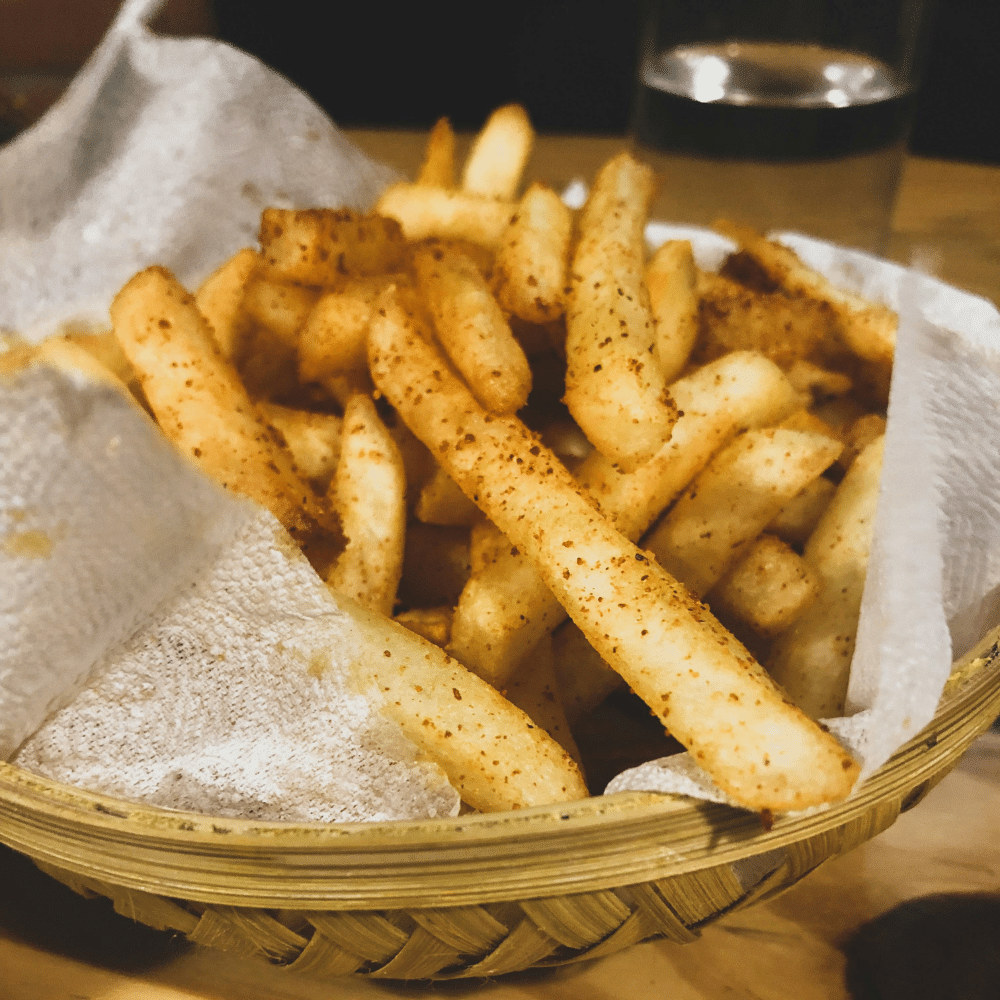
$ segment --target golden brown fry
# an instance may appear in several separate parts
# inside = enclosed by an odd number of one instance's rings
[[[316,304],[319,296],[314,290],[267,279],[255,279],[246,286],[243,301],[243,308],[250,317],[269,331],[278,344],[293,351],[297,349],[299,333]],[[261,341],[257,339],[254,344],[259,345]]]
[[[624,681],[620,675],[609,667],[589,643],[584,635],[572,621],[566,621],[552,633],[552,648],[558,684],[564,709],[571,725],[575,724],[595,709],[614,691],[624,687]]]
[[[497,301],[504,310],[528,322],[541,324],[557,319],[563,314],[572,222],[571,212],[554,191],[536,182],[525,193],[501,238],[495,264],[493,286]]]
[[[853,384],[852,378],[844,373],[823,368],[807,360],[799,358],[791,363],[786,371],[789,380],[798,391],[808,394],[815,400],[845,395],[851,391]]]
[[[455,135],[449,120],[445,117],[439,119],[429,134],[424,159],[416,180],[417,185],[445,188],[453,188],[455,183]]]
[[[462,492],[446,472],[438,467],[423,484],[414,511],[415,516],[422,522],[433,525],[470,527],[482,519],[477,507]]]
[[[400,270],[405,266],[407,250],[401,229],[394,220],[377,215],[363,216],[348,210],[312,209],[299,211],[269,208],[262,213],[260,232],[261,253],[274,279],[312,286],[333,286],[345,275],[376,275]]]
[[[409,240],[416,241],[431,238],[466,240],[495,251],[499,246],[502,234],[515,210],[515,203],[508,201],[499,201],[464,192],[422,186],[401,182],[386,188],[375,207],[378,213],[397,222]]]
[[[450,639],[451,623],[453,612],[451,607],[445,606],[423,608],[414,608],[400,613],[394,616],[394,621],[438,646],[445,649]]]
[[[521,662],[502,692],[511,703],[522,710],[535,724],[539,726],[565,750],[583,772],[581,754],[572,733],[563,704],[555,668],[552,639],[550,635],[545,635]]]
[[[483,410],[412,323],[390,290],[381,300],[370,329],[369,358],[375,383],[458,483],[513,543],[530,555],[543,578],[604,659],[617,670],[725,791],[747,808],[785,810],[836,800],[848,794],[858,773],[858,766],[833,738],[792,707],[758,664],[683,588],[623,537],[592,507],[570,475],[516,418],[492,416]]]
[[[325,493],[335,472],[341,449],[342,418],[334,414],[313,412],[291,408],[262,400],[258,405],[262,414],[270,426],[279,432],[290,452],[300,475],[309,480],[319,492]]]
[[[821,476],[814,480],[790,500],[786,501],[781,510],[765,529],[790,544],[801,545],[807,541],[829,503],[836,489],[835,483]]]
[[[798,705],[814,719],[842,716],[874,526],[885,437],[878,437],[855,460],[806,545],[803,557],[822,579],[822,590],[816,602],[785,632],[775,640],[767,668]]]
[[[496,691],[439,648],[384,617],[355,604],[350,611],[350,627],[357,641],[358,654],[351,666],[364,693],[402,728],[402,732],[442,768],[464,801],[482,811],[515,809],[586,797],[587,790],[575,764],[560,746]]]
[[[141,374],[143,386],[161,429],[172,441],[224,487],[251,498],[271,511],[301,546],[319,571],[324,573],[344,543],[339,521],[331,509],[296,473],[290,456],[279,446],[267,424],[251,402],[232,365],[222,357],[193,299],[165,268],[151,267],[132,278],[117,295],[110,308],[115,333],[126,354]]]
[[[735,619],[746,623],[763,636],[774,636],[789,626],[813,603],[820,591],[820,579],[801,556],[774,535],[761,534],[746,550],[741,557],[710,591],[708,601],[714,612],[726,619]]]
[[[522,174],[534,143],[534,131],[524,108],[515,103],[497,108],[490,116],[474,143],[463,171],[462,187],[465,192],[485,197],[509,200],[515,198]]]
[[[716,455],[643,542],[662,566],[698,596],[705,595],[736,561],[787,501],[834,463],[843,445],[827,437],[803,432],[771,428],[744,433]]]
[[[261,267],[262,263],[260,255],[250,248],[244,248],[231,257],[206,279],[196,293],[196,304],[210,326],[215,341],[224,357],[237,363],[245,348],[251,325],[243,306],[245,288]]]
[[[646,266],[645,275],[656,332],[656,349],[663,376],[669,382],[676,378],[684,368],[694,347],[698,332],[699,314],[699,301],[696,286],[696,271],[690,241],[679,240],[666,242],[656,251]]]
[[[526,403],[533,382],[530,365],[480,272],[471,259],[456,248],[431,244],[417,249],[414,254],[414,265],[421,294],[434,323],[438,338],[451,360],[465,379],[477,400],[493,413],[514,413]]]
[[[715,228],[736,241],[758,263],[770,280],[790,294],[807,297],[828,307],[835,318],[837,331],[846,346],[861,358],[877,363],[892,364],[898,321],[895,312],[883,304],[872,302],[857,294],[835,287],[828,279],[804,265],[794,252],[781,244],[768,240],[754,230],[725,221],[716,222]]]
[[[328,586],[387,616],[391,616],[402,571],[406,520],[405,490],[406,485],[402,459],[391,436],[380,420],[370,396],[356,395],[349,401],[344,416],[340,459],[328,494],[340,517],[348,544],[327,577]]]
[[[627,472],[649,460],[668,441],[678,414],[654,354],[655,329],[643,277],[643,229],[655,186],[653,172],[623,152],[601,168],[579,220],[579,238],[570,269],[570,291],[566,309],[567,339],[566,405],[596,448]]]

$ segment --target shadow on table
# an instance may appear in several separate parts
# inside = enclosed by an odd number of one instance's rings
[[[181,937],[149,928],[115,912],[110,901],[103,898],[85,899],[39,870],[29,859],[0,845],[0,928],[11,938],[26,944],[115,971],[130,972],[149,969],[174,958],[191,947]]]
[[[846,947],[846,981],[853,1000],[983,1000],[1000,998],[1000,894],[944,894],[922,897],[905,902],[859,928]]]

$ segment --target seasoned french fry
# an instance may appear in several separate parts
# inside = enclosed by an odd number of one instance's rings
[[[892,364],[898,321],[896,314],[884,305],[872,302],[854,293],[835,287],[828,279],[804,265],[794,252],[778,243],[766,239],[749,228],[722,221],[715,224],[716,228],[736,241],[761,267],[770,279],[792,295],[806,296],[829,307],[836,321],[836,328],[844,343],[861,358],[878,363]]]
[[[451,624],[453,612],[449,606],[438,606],[425,608],[414,608],[400,613],[394,616],[394,620],[409,630],[442,648],[446,648],[450,638]]]
[[[262,278],[249,282],[245,289],[243,308],[249,316],[270,331],[280,344],[293,350],[297,348],[299,333],[316,304],[319,296],[315,290]]]
[[[574,762],[558,744],[495,690],[433,644],[360,605],[351,606],[350,627],[357,642],[357,655],[352,664],[360,689],[402,728],[403,733],[440,765],[464,801],[483,812],[514,809],[586,797],[587,789]]]
[[[514,199],[534,141],[534,132],[525,109],[515,103],[495,109],[476,138],[463,171],[462,187],[465,192],[485,197],[509,200]]]
[[[369,332],[369,359],[375,383],[463,489],[518,548],[529,554],[544,580],[601,655],[647,703],[726,793],[748,808],[782,810],[837,800],[847,795],[860,769],[834,739],[792,706],[750,655],[675,581],[622,536],[592,507],[570,475],[516,418],[492,416],[482,409],[420,332],[389,289],[380,301]]]
[[[784,503],[780,511],[767,526],[766,531],[791,544],[802,545],[807,541],[829,503],[836,489],[836,484],[830,480],[823,477],[819,477],[805,486],[795,497]]]
[[[424,483],[414,510],[415,516],[425,524],[470,527],[482,519],[477,506],[469,500],[444,470],[438,467]]]
[[[387,616],[391,616],[402,571],[406,520],[405,492],[406,484],[402,459],[391,436],[380,420],[370,396],[358,395],[351,398],[345,410],[340,457],[329,494],[342,522],[348,544],[326,579],[331,588]]]
[[[333,286],[345,275],[373,275],[395,272],[405,267],[407,250],[401,229],[394,220],[383,215],[362,216],[347,210],[313,209],[300,211],[269,208],[262,213],[260,232],[261,253],[274,279],[313,286]]]
[[[656,349],[663,376],[669,382],[676,378],[684,368],[693,349],[698,332],[699,301],[696,286],[696,271],[690,241],[679,240],[666,242],[656,251],[646,266],[645,275],[656,332]]]
[[[375,208],[379,215],[396,220],[409,240],[433,238],[466,240],[493,250],[499,247],[502,235],[516,209],[512,201],[499,201],[461,191],[454,191],[400,182],[385,189]]]
[[[853,387],[853,380],[844,373],[823,368],[807,360],[798,358],[785,370],[789,380],[798,391],[809,394],[815,399],[827,398],[846,395]]]
[[[141,374],[143,388],[161,428],[171,440],[223,486],[252,499],[269,509],[302,547],[319,572],[324,573],[344,544],[338,517],[296,473],[290,456],[281,448],[259,412],[255,409],[231,364],[221,355],[193,299],[166,268],[151,267],[133,277],[115,297],[110,309],[115,333],[127,356]]]
[[[337,375],[349,375],[366,367],[366,333],[374,301],[391,279],[384,277],[373,278],[348,280],[335,290],[322,295],[304,320],[297,340],[299,375],[303,382],[321,381]]]
[[[643,543],[655,556],[661,565],[699,597],[705,595],[736,561],[787,501],[835,462],[843,445],[825,436],[780,429],[748,431],[717,454]]]
[[[576,471],[577,478],[622,533],[634,542],[709,460],[713,452],[737,430],[774,423],[799,405],[799,399],[779,369],[764,357],[744,352],[727,356],[674,383],[671,389],[683,412],[669,441],[655,457],[632,473],[620,473],[611,460],[594,451]],[[451,648],[462,663],[501,686],[525,653],[563,620],[565,613],[525,555],[507,551],[492,564],[481,569],[466,585],[456,609]]]
[[[421,294],[434,322],[438,338],[452,361],[464,377],[475,397],[490,411],[496,413],[512,413],[526,404],[532,381],[530,365],[480,272],[471,259],[456,248],[431,244],[418,248],[414,254],[414,265]]]
[[[497,301],[504,310],[528,322],[542,324],[557,319],[563,314],[572,224],[571,212],[554,191],[536,182],[524,194],[508,226],[502,234],[494,268],[493,286]]]
[[[822,589],[816,602],[785,632],[775,640],[767,668],[804,712],[814,718],[831,718],[842,714],[874,526],[885,437],[880,437],[868,445],[855,460],[806,545],[803,557],[822,579]]]
[[[417,185],[445,188],[453,188],[455,183],[455,136],[449,120],[441,117],[430,132],[423,162],[416,180]]]
[[[560,693],[554,660],[551,635],[545,635],[522,662],[507,683],[503,693],[512,704],[519,708],[561,746],[577,764],[583,774],[582,760],[579,749],[572,734]]]
[[[573,621],[566,621],[552,633],[552,648],[557,680],[563,705],[568,720],[572,726],[593,711],[614,691],[624,687],[625,683],[621,676],[605,663]]]
[[[763,636],[774,636],[788,627],[809,607],[819,594],[821,581],[804,559],[774,535],[761,534],[746,550],[741,557],[709,592],[708,603],[716,614],[744,622]]]
[[[269,425],[279,432],[290,451],[299,474],[311,482],[318,492],[325,493],[335,472],[341,449],[342,418],[334,414],[313,412],[291,408],[261,400],[258,406]]]
[[[668,441],[678,414],[653,351],[656,332],[643,279],[643,229],[655,186],[653,172],[623,153],[606,164],[598,175],[579,220],[579,238],[570,269],[570,290],[566,313],[567,333],[566,344],[567,366],[565,400],[570,412],[599,451],[616,462],[621,471],[631,471],[649,459]]]
[[[886,427],[886,419],[882,415],[871,413],[862,416],[853,421],[844,433],[845,447],[838,464],[846,471],[853,462],[856,456],[871,442],[885,433]]]
[[[250,248],[243,248],[230,258],[206,279],[196,293],[196,304],[210,326],[215,341],[224,357],[237,363],[245,347],[251,324],[243,306],[246,286],[261,268],[262,262],[260,255]]]

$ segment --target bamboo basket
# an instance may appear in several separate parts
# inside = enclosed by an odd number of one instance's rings
[[[140,806],[56,784],[9,765],[0,765],[0,841],[31,857],[40,868],[85,896],[109,896],[118,912],[155,928],[177,932],[202,945],[264,958],[292,972],[319,979],[358,974],[391,980],[495,976],[524,969],[597,958],[657,936],[686,943],[718,917],[780,894],[823,862],[883,832],[948,772],[971,742],[1000,715],[1000,633],[999,629],[956,665],[936,717],[844,803],[812,813],[779,816],[766,832],[758,816],[729,807],[656,794],[629,793],[510,813],[382,824],[298,825],[227,820]]]

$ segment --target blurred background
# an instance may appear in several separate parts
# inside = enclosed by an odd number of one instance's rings
[[[212,35],[251,52],[305,89],[340,125],[427,128],[438,116],[448,115],[457,129],[476,129],[495,105],[513,100],[525,104],[537,129],[546,132],[623,134],[627,128],[636,55],[639,0],[509,0],[501,6],[444,0],[429,4],[330,4],[325,7],[335,27],[317,23],[317,4],[303,0],[169,0],[158,19],[156,29],[166,33]],[[1000,81],[995,67],[1000,43],[1000,5],[994,0],[949,0],[939,6],[910,145],[920,155],[984,163],[1000,163]],[[92,50],[120,4],[116,0],[0,0],[0,142],[11,137],[41,114]]]

